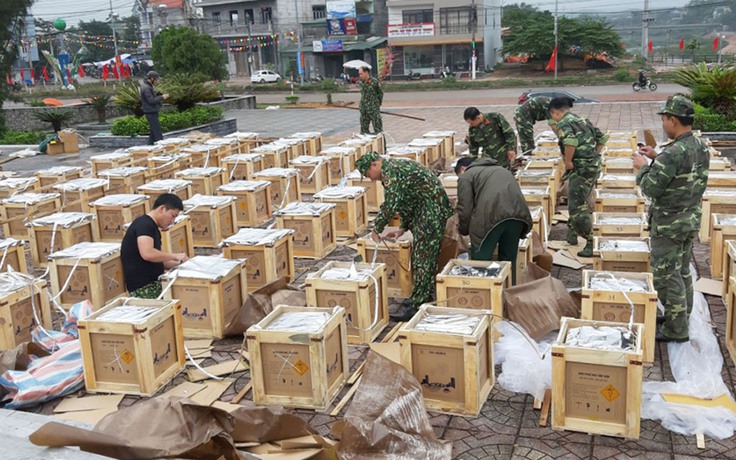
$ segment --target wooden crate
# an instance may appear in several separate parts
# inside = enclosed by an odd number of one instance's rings
[[[91,203],[99,236],[98,241],[113,243],[120,243],[125,233],[123,227],[126,223],[130,223],[136,218],[150,211],[149,201],[148,196],[136,194],[117,194],[103,197]]]
[[[724,261],[726,258],[728,248],[725,243],[728,240],[736,240],[736,215],[715,213],[711,215],[711,227],[710,260],[711,278],[720,280],[724,273]]]
[[[553,146],[546,146],[542,147],[538,146],[532,150],[532,157],[541,159],[548,158],[559,158],[562,154],[559,146],[555,142]]]
[[[542,206],[530,206],[530,213],[532,217],[533,226],[532,227],[534,232],[536,232],[540,237],[546,248],[546,246],[551,228],[549,221],[547,217],[547,213]]]
[[[305,156],[307,149],[307,141],[302,139],[292,138],[280,138],[272,142],[272,143],[276,145],[283,145],[289,149],[288,160],[290,161],[300,156]]]
[[[646,199],[638,188],[634,190],[608,189],[594,189],[595,205],[595,212],[632,212],[641,213],[645,211]]]
[[[591,349],[567,345],[569,331],[573,328],[585,326],[599,326],[626,327],[628,324],[562,318],[561,327],[558,337],[552,348],[552,425],[553,429],[638,439],[640,430],[641,393],[642,375],[642,341],[643,333],[641,324],[634,324],[633,329],[637,338],[632,351]]]
[[[158,179],[142,185],[137,188],[137,193],[148,195],[150,199],[151,208],[160,194],[169,193],[175,194],[180,197],[183,201],[188,199],[192,196],[191,185],[191,181],[175,179]]]
[[[126,291],[119,243],[95,243],[83,242],[53,253],[49,257],[50,276],[52,292],[58,299],[58,303],[66,309],[79,302],[86,300],[90,300],[96,310],[101,308],[110,301],[118,297],[126,295]]]
[[[318,132],[298,132],[289,137],[300,139],[304,139],[307,140],[306,154],[313,156],[317,156],[322,149],[322,133]]]
[[[6,273],[0,273],[0,326],[0,350],[11,350],[24,343],[32,341],[31,333],[40,320],[41,325],[46,329],[52,329],[52,320],[46,283],[43,279],[34,279],[28,275],[21,277],[17,274]]]
[[[216,145],[196,144],[181,149],[181,153],[190,154],[190,165],[195,168],[210,167],[218,165],[217,152],[219,152],[220,147]]]
[[[165,229],[160,229],[161,233],[162,251],[170,253],[185,253],[190,258],[194,256],[194,247],[192,227],[192,219],[187,215],[181,214],[175,220],[175,222]]]
[[[34,177],[27,177],[25,178],[11,178],[0,180],[0,199],[9,197],[16,194],[25,192],[34,193],[40,193],[40,182],[38,178]]]
[[[294,261],[293,230],[287,230],[246,228],[240,230],[234,235],[227,238],[221,243],[224,257],[230,259],[245,259],[247,276],[248,292],[252,292],[269,283],[284,277],[288,283],[295,278]]]
[[[155,144],[163,147],[166,153],[176,153],[187,147],[193,143],[191,139],[183,137],[170,137],[155,142]]]
[[[372,139],[360,137],[353,137],[355,138],[347,139],[338,143],[338,147],[349,148],[354,149],[356,153],[356,159],[367,153],[373,151],[374,146]]]
[[[401,364],[418,379],[421,385],[425,405],[428,411],[470,416],[478,416],[495,383],[492,336],[492,322],[488,311],[426,306],[422,306],[414,317],[400,328],[399,336]]]
[[[389,297],[405,298],[410,296],[413,289],[413,278],[411,261],[413,238],[412,233],[408,231],[395,241],[385,240],[379,244],[375,243],[369,234],[357,240],[357,249],[364,262],[372,263],[374,253],[378,246],[378,253],[376,257],[376,262],[386,265],[386,289]],[[388,227],[386,231],[395,230]]]
[[[621,135],[623,136],[613,135],[613,136],[609,134],[609,137],[605,145],[606,149],[628,149],[632,153],[638,149],[637,144],[637,140],[636,135]]]
[[[247,330],[245,336],[250,357],[254,402],[259,405],[274,405],[325,411],[344,386],[349,373],[345,311],[342,307],[309,309],[279,305],[263,320]]]
[[[266,180],[271,182],[271,203],[276,209],[281,208],[290,203],[300,201],[301,195],[301,186],[299,178],[299,170],[294,168],[269,168],[254,174],[254,180]]]
[[[236,132],[223,136],[227,139],[233,139],[233,138],[238,140],[238,153],[242,154],[249,153],[251,149],[258,146],[260,142],[259,135],[258,133],[250,132]]]
[[[553,215],[554,210],[552,205],[553,201],[549,185],[545,185],[541,186],[524,186],[520,188],[526,202],[530,208],[537,206],[541,206],[547,218]]]
[[[126,152],[133,154],[132,166],[143,166],[147,165],[148,159],[149,157],[162,155],[165,153],[163,147],[159,145],[143,145],[139,146],[133,146],[126,149]]]
[[[220,166],[220,160],[225,157],[239,153],[241,143],[239,139],[235,138],[226,138],[217,137],[204,141],[204,145],[211,145],[220,147],[213,153],[217,162],[216,163],[212,162],[210,166]]]
[[[736,190],[724,189],[716,189],[706,188],[701,201],[702,213],[699,234],[700,243],[710,243],[711,218],[712,214],[736,214]]]
[[[250,153],[263,154],[263,169],[278,168],[288,168],[288,162],[289,148],[283,145],[266,144],[253,148]]]
[[[299,156],[289,161],[289,167],[298,170],[301,193],[312,194],[319,192],[330,185],[330,173],[329,162],[330,158],[326,156]]]
[[[199,168],[190,168],[176,173],[175,178],[180,179],[191,181],[191,191],[192,195],[214,195],[216,191],[224,182],[224,169],[219,167],[203,167]]]
[[[373,213],[378,212],[384,201],[384,188],[381,181],[373,181],[362,176],[357,170],[350,173],[348,177],[347,185],[352,186],[361,186],[366,188],[367,206],[369,212]]]
[[[355,168],[355,161],[359,156],[356,149],[352,147],[341,147],[330,147],[322,150],[318,155],[330,157],[329,167],[330,169],[330,185],[337,185],[343,177],[351,173]]]
[[[109,183],[105,191],[106,193],[121,194],[132,194],[136,193],[138,187],[146,183],[147,168],[143,166],[130,166],[98,171],[97,176],[108,181]]]
[[[252,180],[254,173],[259,172],[263,170],[263,165],[264,155],[255,153],[249,153],[247,154],[241,154],[233,155],[222,158],[220,162],[222,167],[226,169],[225,176],[226,182],[245,180]]]
[[[632,174],[613,174],[601,173],[600,177],[598,178],[596,188],[603,189],[619,189],[632,190],[636,189],[636,176]]]
[[[637,152],[637,149],[633,149],[628,147],[617,146],[619,147],[607,147],[602,151],[603,155],[607,158],[631,158],[633,154]]]
[[[103,196],[110,183],[106,179],[86,178],[79,178],[64,183],[60,183],[53,186],[54,190],[61,194],[63,210],[67,212],[78,212],[91,213],[92,209],[90,203]]]
[[[85,385],[88,392],[118,393],[151,396],[176,376],[185,366],[186,360],[182,330],[181,304],[177,301],[130,298],[120,298],[107,304],[104,308],[79,321],[79,331],[84,371]]]
[[[728,189],[732,189],[736,188],[736,171],[709,171],[707,183],[707,187],[712,188]]]
[[[583,270],[581,319],[625,323],[629,323],[632,314],[631,310],[633,305],[633,322],[643,325],[642,349],[644,362],[653,364],[655,356],[655,339],[657,327],[656,321],[657,311],[657,293],[653,284],[653,275],[649,273],[638,273]],[[605,286],[600,283],[601,278],[609,281]],[[629,287],[636,285],[636,291]]]
[[[294,229],[294,257],[320,259],[336,248],[335,213],[335,205],[330,203],[310,203],[297,202],[289,204],[282,209],[273,213],[277,218],[277,229]]]
[[[442,154],[444,158],[450,159],[455,157],[455,139],[456,131],[430,131],[425,133],[424,133],[422,137],[427,138],[438,138],[443,140],[443,145]]]
[[[179,299],[182,306],[182,317],[184,336],[195,338],[222,338],[226,327],[240,310],[247,295],[246,263],[244,259],[225,259],[219,256],[195,256],[180,265],[178,269],[164,274],[161,278],[166,284],[164,298],[169,299]]]
[[[411,147],[404,145],[397,146],[392,146],[388,148],[386,154],[389,158],[415,161],[426,166],[428,165],[428,150],[423,147]]]
[[[648,219],[646,213],[633,213],[593,212],[593,233],[595,236],[612,237],[641,237],[648,236]]]
[[[425,148],[427,153],[426,152],[427,163],[432,164],[437,160],[444,157],[444,140],[435,138],[415,138],[407,144],[410,147],[416,147]]]
[[[602,270],[624,272],[650,272],[650,254],[651,248],[649,238],[642,237],[638,238],[600,237],[594,236],[594,270]],[[618,246],[613,248],[612,244]]]
[[[132,166],[133,156],[131,153],[123,152],[113,152],[91,156],[90,159],[92,163],[92,175],[95,176],[101,171],[116,168]]]
[[[47,264],[47,259],[50,254],[83,242],[89,242],[98,241],[97,227],[94,221],[94,213],[77,213],[61,212],[33,220],[28,225],[29,229],[30,245],[33,265],[38,268],[45,268]],[[50,246],[53,239],[53,248]]]
[[[315,201],[335,204],[335,229],[337,236],[344,237],[352,237],[362,232],[367,228],[368,220],[367,197],[365,187],[354,187],[344,186],[342,187],[329,187],[313,195]]]
[[[19,240],[12,238],[2,238],[0,241],[0,260],[4,261],[3,266],[0,267],[0,271],[8,271],[6,267],[11,267],[15,271],[21,273],[30,273],[27,264],[25,247],[23,240]]]
[[[61,195],[58,193],[20,193],[1,200],[2,206],[0,206],[0,218],[4,221],[2,225],[4,236],[21,239],[28,239],[28,230],[25,223],[35,218],[52,214],[57,210],[61,208]]]
[[[530,169],[528,170],[521,170],[517,171],[516,176],[517,181],[521,187],[527,187],[531,186],[540,187],[549,187],[550,199],[550,206],[552,214],[547,216],[550,220],[556,211],[556,200],[559,189],[557,178],[557,171],[554,169]]]
[[[354,138],[365,141],[367,144],[369,151],[373,151],[381,155],[385,154],[386,146],[386,140],[385,135],[382,131],[381,133],[371,134],[354,134]]]
[[[79,178],[82,176],[82,167],[64,166],[56,166],[45,170],[36,171],[35,176],[39,180],[41,189],[46,190],[49,186],[60,183]]]
[[[560,190],[562,182],[561,179],[565,172],[564,162],[560,157],[542,158],[535,158],[531,157],[525,164],[524,169],[529,170],[549,170],[551,169],[555,171],[555,181],[556,189]]]
[[[191,219],[193,241],[194,247],[217,248],[222,240],[236,233],[237,226],[236,221],[235,198],[231,196],[194,195],[191,199],[184,201],[185,212]]]
[[[711,157],[709,163],[709,171],[731,171],[731,162],[730,158],[724,157]]]
[[[271,182],[267,181],[234,181],[218,187],[217,194],[223,196],[231,196],[235,198],[236,220],[236,226],[241,227],[256,227],[271,219],[273,211],[270,192]]]
[[[191,166],[191,157],[189,154],[181,153],[173,153],[171,154],[160,155],[148,157],[148,178],[151,180],[157,180],[174,179],[176,172]]]
[[[360,263],[354,264],[354,268],[358,271],[358,275],[353,277],[349,275],[353,262],[329,261],[317,272],[308,274],[305,285],[307,302],[307,307],[331,307],[340,306],[344,308],[346,313],[348,343],[366,345],[371,343],[378,337],[388,324],[389,320],[385,265],[381,264]],[[341,276],[334,276],[337,272]],[[348,275],[352,279],[345,279]]]
[[[727,301],[725,302],[727,313],[726,312],[725,335],[725,343],[733,362],[736,363],[736,315],[733,310],[736,309],[736,302],[735,298],[736,294],[736,277],[730,276],[728,279],[728,284]]]
[[[729,278],[736,275],[736,239],[732,240],[726,240],[724,243],[724,251],[722,271],[722,301],[727,305],[730,300],[729,289],[730,289],[729,282]]]
[[[494,321],[501,321],[503,317],[503,299],[502,295],[503,289],[511,287],[511,262],[498,261],[497,262],[451,259],[436,277],[437,302],[440,306],[478,310],[490,310],[494,316]],[[463,266],[478,269],[486,269],[490,264],[498,267],[495,275],[477,277],[452,274],[453,268]]]
[[[633,163],[633,159],[630,157],[605,157],[602,162],[602,172],[605,174],[615,174],[634,175],[635,173]]]

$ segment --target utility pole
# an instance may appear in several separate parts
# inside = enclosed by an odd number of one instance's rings
[[[555,4],[554,27],[554,37],[555,41],[554,54],[554,79],[557,80],[558,72],[558,13],[558,0],[555,0]]]
[[[113,39],[114,43],[114,50],[116,58],[119,55],[118,50],[118,46],[116,36],[116,15],[113,11],[113,7],[112,0],[109,1],[110,9],[110,14],[112,26]],[[115,65],[117,66],[117,59]]]
[[[252,74],[252,57],[251,53],[252,49],[251,34],[251,17],[246,14],[245,17],[248,38],[247,39],[247,54],[248,76],[250,77]]]
[[[297,37],[298,51],[296,55],[298,61],[297,64],[297,69],[303,69],[299,72],[300,84],[303,85],[304,83],[304,75],[305,69],[301,62],[302,58],[302,54],[301,27],[299,17],[298,0],[294,0],[295,11],[295,15],[297,27]]]
[[[189,27],[193,27],[192,26],[191,7],[189,3],[189,0],[182,0],[182,11],[184,18],[184,25]]]
[[[642,57],[646,59],[648,58],[648,43],[649,41],[648,36],[650,19],[649,16],[649,0],[644,0],[644,7],[642,19],[642,47],[641,49]]]
[[[472,53],[471,58],[471,79],[476,80],[477,57],[476,52],[476,41],[477,19],[477,12],[475,2],[475,0],[472,0],[471,7],[471,31],[472,35],[471,40]],[[489,44],[484,44],[484,46],[489,46]]]

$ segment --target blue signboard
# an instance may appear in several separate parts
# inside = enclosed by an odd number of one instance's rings
[[[297,51],[296,56],[298,71],[299,74],[302,75],[305,73],[304,70],[304,68],[302,64],[302,53]]]
[[[322,52],[340,52],[344,50],[342,40],[322,40]]]

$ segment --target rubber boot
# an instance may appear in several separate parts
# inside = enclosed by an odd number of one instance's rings
[[[567,235],[566,241],[569,245],[576,246],[578,242],[577,235],[575,231],[571,229],[569,229]]]
[[[586,245],[583,250],[580,251],[576,254],[580,257],[592,257],[593,255],[593,241],[592,239],[588,239],[586,243]]]

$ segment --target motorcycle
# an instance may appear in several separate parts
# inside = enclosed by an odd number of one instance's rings
[[[446,67],[441,70],[440,75],[441,79],[444,79],[448,77],[454,77],[455,75],[455,73],[450,71],[449,67]]]
[[[637,81],[633,83],[632,88],[636,93],[642,89],[646,89],[648,88],[652,92],[657,90],[657,85],[650,80],[651,79],[646,79],[646,81],[645,85],[642,85],[641,82]]]
[[[409,80],[421,80],[421,74],[418,72],[412,72],[410,69],[409,72],[407,75]]]

